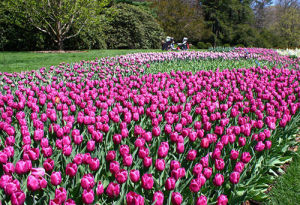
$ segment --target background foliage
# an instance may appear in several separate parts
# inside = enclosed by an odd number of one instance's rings
[[[188,37],[190,43],[199,48],[205,48],[221,46],[227,46],[293,48],[300,46],[300,0],[246,0],[242,1],[236,0],[140,0],[136,1],[130,0],[103,0],[93,1],[97,6],[91,12],[90,4],[82,3],[87,1],[73,0],[81,9],[80,17],[77,17],[64,38],[62,48],[67,50],[84,49],[127,48],[160,48],[160,43],[167,35],[174,37],[176,42],[181,42],[183,37]],[[24,0],[2,0],[0,4],[0,49],[8,51],[15,50],[52,50],[60,48],[56,37],[51,34],[40,31],[30,19],[29,10],[24,8]],[[65,22],[72,17],[72,12],[76,11],[76,7],[66,3],[66,7],[71,9],[56,9],[59,16],[51,23]],[[40,15],[46,15],[50,17],[54,15],[37,7],[37,2],[49,2],[44,1],[29,0],[26,5],[31,5],[41,13],[35,16],[38,20]],[[46,21],[41,21],[38,27],[47,28]],[[50,0],[58,5],[62,2],[69,2],[64,0]],[[50,23],[50,19],[44,18]]]

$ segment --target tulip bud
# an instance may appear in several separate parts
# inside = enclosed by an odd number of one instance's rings
[[[189,187],[190,191],[194,192],[195,193],[199,192],[200,188],[201,188],[201,184],[200,184],[199,180],[193,179],[192,180]]]
[[[61,182],[62,178],[61,177],[61,173],[59,172],[54,172],[51,174],[50,181],[51,179],[51,184],[55,186],[59,185]]]
[[[178,192],[173,192],[172,194],[171,201],[173,205],[180,205],[181,204],[183,199],[180,193]]]
[[[140,174],[139,170],[134,170],[134,169],[130,171],[130,178],[133,183],[134,183],[138,182],[140,178]]]
[[[211,177],[212,173],[212,168],[210,167],[206,167],[208,168],[204,168],[203,173],[203,174],[207,180],[208,179]]]
[[[98,158],[91,158],[93,159],[89,160],[89,167],[91,171],[97,171],[98,170],[100,166],[100,162]]]
[[[152,202],[156,202],[155,203],[154,205],[163,205],[164,199],[164,194],[160,191],[158,191],[154,193],[153,197]]]
[[[104,192],[104,188],[100,180],[98,183],[98,185],[96,191],[96,193],[98,196],[103,194]]]
[[[241,173],[243,171],[245,164],[242,162],[237,162],[235,166],[234,171]]]
[[[201,141],[201,147],[204,148],[208,148],[210,143],[209,142],[208,138],[202,138]]]
[[[193,173],[196,177],[197,176],[200,174],[201,174],[201,173],[203,169],[203,168],[202,164],[198,163],[193,167]]]
[[[195,150],[190,150],[187,155],[187,159],[188,161],[192,161],[195,160],[195,159],[197,155],[197,151]]]
[[[231,152],[230,159],[235,160],[237,159],[239,155],[239,151],[235,150],[231,150]]]
[[[234,184],[237,184],[239,181],[240,177],[240,173],[238,172],[232,172],[230,175],[230,182]]]
[[[120,185],[116,183],[111,182],[108,186],[106,190],[107,195],[111,198],[117,197],[120,193]]]
[[[94,193],[93,189],[85,190],[87,189],[83,190],[82,197],[82,199],[83,203],[88,204],[92,204],[94,201]]]
[[[215,186],[221,186],[223,184],[224,180],[224,176],[221,174],[217,173],[214,178],[213,182]]]
[[[3,169],[5,173],[5,174],[10,175],[15,172],[15,168],[13,164],[14,163],[7,162],[9,163],[7,163],[3,165]]]
[[[13,193],[12,194],[10,200],[11,198],[11,204],[14,205],[21,205],[25,203],[26,196],[23,191],[19,190]]]
[[[143,160],[143,165],[147,168],[151,166],[152,164],[152,158],[147,156],[147,158],[146,156]]]
[[[64,205],[76,205],[75,201],[71,199],[68,199],[65,203]]]
[[[119,184],[122,184],[126,182],[128,177],[128,174],[126,170],[125,169],[121,169],[115,176],[116,180]]]
[[[271,149],[272,143],[271,141],[265,141],[266,148],[267,150]]]
[[[255,149],[255,150],[259,152],[264,150],[265,148],[265,144],[261,141],[260,141],[256,144]]]
[[[114,161],[110,162],[109,168],[110,172],[114,175],[118,173],[120,169],[120,166],[118,162],[117,161]]]
[[[95,184],[95,180],[92,174],[85,174],[81,180],[81,185],[83,189],[91,189],[93,188]]]
[[[91,152],[95,150],[95,141],[93,140],[89,140],[87,143],[87,151]]]
[[[125,157],[123,156],[129,155],[130,151],[130,150],[128,145],[121,145],[119,150],[121,155],[121,156]]]
[[[180,154],[184,152],[184,143],[178,142],[177,144],[176,151],[179,155]]]
[[[130,191],[131,192],[127,193],[126,198],[127,205],[144,205],[144,198],[140,195],[137,194],[137,193]]]
[[[223,159],[221,157],[220,159],[216,159],[215,162],[215,166],[217,170],[223,170],[225,166],[225,163]]]
[[[228,199],[227,196],[222,194],[223,195],[220,195],[217,199],[217,205],[226,205],[228,203]]]
[[[82,164],[83,160],[83,155],[82,154],[79,154],[75,155],[75,156],[73,160],[73,162],[77,164],[78,165]]]
[[[147,173],[143,175],[142,178],[142,187],[147,190],[148,190],[152,189],[154,182],[154,181],[151,174],[147,174]]]
[[[165,160],[163,159],[157,159],[155,163],[155,166],[158,171],[163,171],[165,168]]]
[[[145,147],[140,147],[139,150],[138,154],[139,158],[143,159],[147,156],[149,155],[149,149]]]
[[[123,159],[123,165],[128,167],[132,165],[133,160],[132,155],[129,154],[129,155],[124,156]]]
[[[176,161],[177,160],[172,160],[170,164],[170,169],[172,170],[176,169],[175,170],[179,168],[180,168],[181,165],[180,162]]]
[[[240,147],[241,147],[245,146],[246,142],[246,138],[244,137],[239,137],[239,138],[238,142]]]
[[[249,152],[243,152],[241,156],[241,161],[245,163],[247,163],[251,160],[251,156]]]
[[[61,187],[55,190],[55,199],[58,199],[59,203],[61,204],[65,202],[67,197],[67,190],[66,192],[65,188]]]
[[[143,147],[145,144],[145,139],[141,137],[140,137],[136,139],[135,143],[135,147]]]
[[[66,174],[70,176],[70,177],[74,177],[76,175],[77,171],[77,165],[74,163],[69,163],[68,165],[67,163],[66,170]]]
[[[171,191],[169,190],[174,190],[175,188],[176,180],[172,177],[170,177],[166,180],[165,185],[166,190]]]
[[[198,198],[196,202],[196,205],[207,205],[207,199],[204,195],[202,195],[199,197]]]
[[[116,156],[116,152],[113,150],[110,151],[109,150],[106,156],[106,160],[110,162],[111,161],[115,160]]]

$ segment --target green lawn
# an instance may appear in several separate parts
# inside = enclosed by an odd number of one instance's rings
[[[161,50],[89,50],[80,52],[72,53],[48,53],[26,52],[0,52],[0,72],[17,72],[29,70],[33,70],[38,69],[42,67],[48,67],[52,65],[57,65],[62,62],[70,63],[73,62],[78,62],[81,60],[93,60],[97,57],[99,58],[109,56],[122,55],[130,53],[159,51]]]
[[[265,204],[272,205],[293,205],[300,204],[300,149],[296,152],[298,153],[297,157],[295,157],[288,168],[287,167],[286,173],[277,179],[269,194],[270,196],[270,200]]]

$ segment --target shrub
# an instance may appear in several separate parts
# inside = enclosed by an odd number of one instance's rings
[[[159,25],[153,17],[146,11],[136,6],[125,4],[119,4],[110,8],[105,12],[104,27],[104,31],[106,35],[106,43],[109,48],[120,48],[139,49],[159,48],[161,45],[161,40],[163,35],[163,31]]]
[[[197,44],[197,48],[200,49],[207,49],[208,47],[206,43],[202,42],[198,42]]]
[[[234,47],[240,47],[244,48],[245,46],[242,44],[238,44]]]
[[[209,42],[206,43],[207,48],[213,47],[211,46],[213,45]]]

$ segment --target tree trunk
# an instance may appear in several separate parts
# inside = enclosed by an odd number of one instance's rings
[[[60,51],[63,51],[63,40],[60,36],[58,39],[58,47]]]

